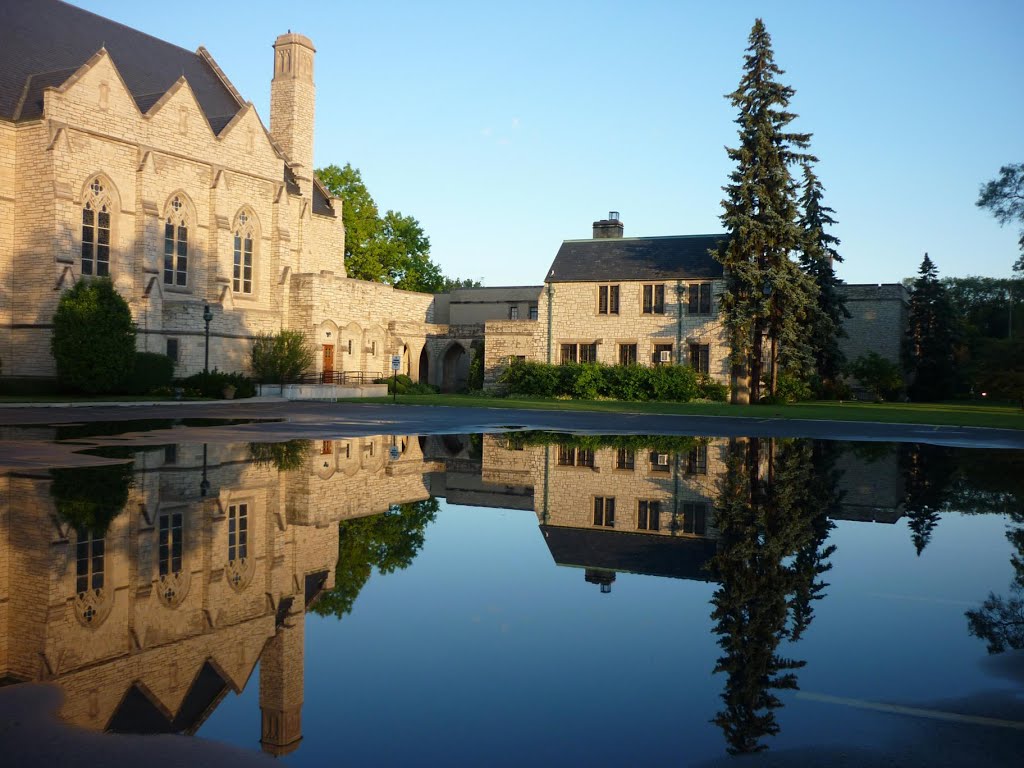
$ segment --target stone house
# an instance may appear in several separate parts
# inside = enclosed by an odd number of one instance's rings
[[[555,256],[538,299],[537,319],[497,320],[486,322],[485,368],[488,381],[493,383],[510,359],[518,358],[551,363],[574,362],[598,362],[608,364],[687,364],[723,383],[729,382],[728,349],[718,313],[718,300],[725,286],[723,268],[711,255],[725,235],[703,235],[623,238],[624,225],[614,211],[606,219],[594,222],[592,239],[564,241]]]
[[[0,358],[5,376],[49,377],[56,371],[49,350],[51,320],[61,292],[80,280],[109,276],[128,303],[138,328],[138,349],[170,354],[182,375],[203,369],[205,306],[211,309],[209,366],[244,371],[254,335],[286,328],[303,330],[318,350],[318,372],[388,372],[390,354],[402,354],[402,371],[440,383],[439,361],[451,345],[448,327],[433,324],[433,297],[346,278],[340,200],[332,199],[313,174],[314,75],[315,47],[307,37],[289,32],[274,41],[269,130],[203,46],[194,53],[57,0],[6,0],[0,7]]]

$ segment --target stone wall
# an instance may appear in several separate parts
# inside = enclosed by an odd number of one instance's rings
[[[849,363],[861,356],[873,351],[891,362],[901,364],[902,346],[907,320],[907,305],[910,295],[903,284],[845,284],[839,287],[846,299],[846,305],[851,317],[844,320],[843,326],[847,336],[840,339],[840,348]]]

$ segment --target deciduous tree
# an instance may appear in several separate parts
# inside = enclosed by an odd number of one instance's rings
[[[1001,225],[1016,223],[1021,225],[1019,244],[1022,252],[1014,265],[1014,270],[1024,275],[1024,163],[1006,165],[1001,168],[998,177],[982,185],[976,205],[991,212]]]

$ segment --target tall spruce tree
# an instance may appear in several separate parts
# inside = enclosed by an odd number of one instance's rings
[[[800,254],[800,267],[814,281],[817,291],[816,309],[812,312],[808,337],[813,353],[815,371],[824,389],[830,389],[829,385],[839,376],[845,358],[839,347],[839,338],[844,336],[843,320],[851,316],[846,307],[845,298],[839,288],[841,282],[835,274],[834,263],[844,260],[836,249],[840,240],[826,230],[837,222],[832,215],[835,211],[823,203],[824,189],[809,162],[803,165],[803,183],[800,204],[801,211],[799,222],[804,237]]]
[[[909,389],[914,400],[939,400],[951,397],[955,393],[956,382],[955,351],[957,320],[945,286],[939,280],[937,268],[926,252],[912,288],[909,311],[906,350],[908,372],[912,375],[913,381]]]
[[[760,399],[765,339],[770,346],[769,394],[774,395],[780,341],[793,343],[806,335],[796,331],[796,325],[806,321],[813,298],[809,282],[791,260],[790,254],[799,249],[803,238],[797,219],[797,189],[789,168],[793,163],[815,160],[799,150],[807,149],[811,135],[786,130],[796,115],[787,109],[795,90],[776,81],[783,72],[775,63],[771,40],[761,19],[754,21],[739,87],[727,97],[738,110],[739,147],[726,149],[729,157],[737,165],[725,190],[721,220],[730,237],[715,255],[726,270],[726,287],[721,303],[723,320],[730,338],[734,378],[741,379],[749,374],[751,401]],[[801,353],[794,347],[785,353],[792,355],[794,364],[800,363]]]

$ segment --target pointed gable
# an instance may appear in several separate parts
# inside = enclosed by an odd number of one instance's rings
[[[45,88],[60,85],[102,48],[106,49],[141,111],[145,112],[183,76],[187,79],[208,121],[213,125],[224,125],[244,106],[205,55],[195,53],[57,0],[4,0],[0,5],[0,120],[34,120],[42,115],[42,93]]]

